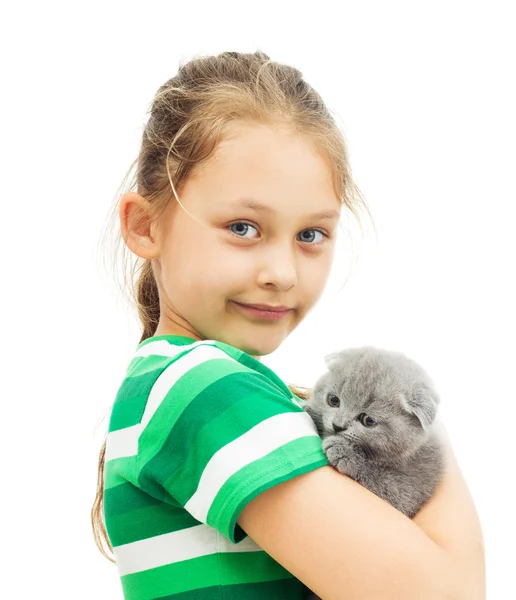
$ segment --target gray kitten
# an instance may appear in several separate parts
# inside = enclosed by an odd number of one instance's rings
[[[436,420],[438,406],[440,399],[428,374],[415,362],[399,352],[383,350],[369,346],[344,350],[324,357],[329,370],[316,381],[311,399],[303,407],[313,420],[323,441],[323,449],[331,466],[360,483],[410,518],[414,517],[434,492],[443,470],[444,458]],[[318,598],[311,594],[310,599]]]

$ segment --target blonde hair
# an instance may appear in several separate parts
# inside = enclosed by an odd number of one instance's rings
[[[122,182],[122,189],[136,166],[128,190],[135,189],[150,203],[153,220],[157,219],[181,190],[192,171],[210,157],[223,137],[225,125],[236,119],[277,125],[286,124],[293,132],[309,137],[332,166],[334,188],[343,205],[359,220],[359,209],[363,208],[371,216],[367,206],[351,175],[346,144],[342,133],[320,96],[303,78],[299,69],[272,61],[262,51],[252,53],[224,52],[215,56],[198,57],[180,66],[178,73],[159,88],[153,99],[143,134],[139,153]],[[130,273],[130,301],[136,305],[143,330],[139,343],[154,335],[159,322],[160,310],[158,289],[151,261],[137,258]],[[102,553],[113,562],[106,549],[113,550],[105,527],[103,507],[104,471],[106,444],[105,439],[99,455],[97,490],[91,513],[92,528],[96,544]],[[119,230],[115,249],[122,247],[124,255],[124,285],[121,292],[127,291],[127,245],[122,243]],[[309,399],[310,389],[289,385],[292,392],[299,397]],[[118,214],[118,206],[114,205],[111,219]]]

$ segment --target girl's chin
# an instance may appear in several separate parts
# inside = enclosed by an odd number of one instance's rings
[[[273,343],[272,344],[270,340],[261,344],[257,344],[255,343],[251,346],[244,344],[241,347],[241,349],[258,360],[260,360],[260,357],[268,355],[275,351],[280,345],[282,340],[277,343]]]
[[[265,356],[277,350],[288,335],[287,331],[275,331],[272,326],[268,332],[266,327],[262,332],[252,328],[248,330],[243,330],[239,327],[234,330],[225,329],[224,335],[217,338],[222,341],[237,348],[258,359],[262,356]]]

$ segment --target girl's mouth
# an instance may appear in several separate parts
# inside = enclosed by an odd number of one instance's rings
[[[281,319],[291,312],[292,309],[271,310],[267,310],[239,303],[235,301],[231,301],[246,314],[256,317],[260,319],[267,320],[276,321]]]

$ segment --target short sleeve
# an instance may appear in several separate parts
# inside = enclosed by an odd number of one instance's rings
[[[151,390],[141,421],[135,474],[140,487],[158,498],[179,504],[197,520],[213,527],[235,544],[247,535],[236,522],[244,506],[262,492],[278,484],[327,464],[318,432],[309,415],[270,378],[233,358],[216,346],[201,344],[184,353],[163,371]]]

